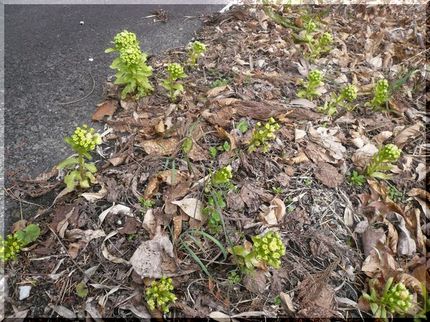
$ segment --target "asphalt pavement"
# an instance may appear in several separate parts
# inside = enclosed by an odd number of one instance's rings
[[[141,43],[142,50],[150,54],[157,54],[167,49],[186,45],[193,37],[195,32],[201,25],[200,16],[219,11],[224,5],[5,5],[4,12],[5,40],[4,44],[5,88],[4,106],[5,136],[4,152],[5,162],[5,187],[10,183],[8,179],[11,175],[26,176],[35,176],[49,169],[72,153],[62,139],[83,123],[92,124],[90,120],[96,104],[102,101],[103,86],[108,76],[113,75],[114,71],[109,68],[113,55],[104,53],[116,33],[125,29],[136,33]],[[5,209],[7,222],[18,216],[20,211],[16,203],[6,197]],[[156,22],[147,17],[160,7],[166,11],[168,18],[166,23]],[[91,95],[77,103],[65,104],[85,96],[91,91]]]

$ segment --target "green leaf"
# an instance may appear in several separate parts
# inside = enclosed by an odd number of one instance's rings
[[[97,170],[96,166],[92,163],[84,163],[84,167],[92,173],[96,173],[97,171]]]
[[[40,235],[40,229],[38,225],[34,224],[30,224],[22,230],[16,232],[15,235],[16,238],[19,239],[23,246],[25,246],[36,240]]]
[[[381,172],[373,172],[370,176],[372,177],[381,179],[386,180],[391,178],[391,175],[385,174]]]
[[[106,53],[110,53],[115,51],[115,49],[113,48],[107,48],[107,50],[106,48],[104,52]]]
[[[215,147],[210,147],[209,149],[209,153],[212,158],[215,158],[218,152],[217,153],[217,148]]]
[[[57,169],[63,169],[72,165],[78,164],[79,162],[78,158],[72,157],[71,157],[64,160],[57,165]]]
[[[236,128],[242,133],[248,132],[247,131],[249,127],[248,122],[245,120],[243,120],[239,122]]]
[[[81,298],[86,298],[88,294],[88,290],[87,285],[83,282],[81,282],[76,285],[76,294]]]
[[[224,151],[229,151],[230,149],[230,145],[226,140],[223,144],[223,147]]]
[[[72,171],[67,175],[64,177],[64,181],[67,187],[67,190],[72,191],[75,189],[76,185],[76,179],[79,175],[79,172],[75,170],[73,171]]]
[[[193,146],[193,143],[192,138],[188,137],[186,137],[182,145],[182,149],[183,153],[188,154],[191,150]]]

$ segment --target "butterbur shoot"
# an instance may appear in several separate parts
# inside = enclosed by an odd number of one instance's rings
[[[332,47],[333,41],[333,35],[327,32],[325,32],[317,39],[313,39],[311,38],[308,43],[309,49],[308,58],[312,59],[311,60],[319,58],[321,55],[330,51]]]
[[[376,84],[374,88],[374,96],[370,103],[371,107],[375,110],[377,110],[386,105],[389,99],[390,94],[389,93],[389,84],[387,80],[385,79],[380,79]]]
[[[256,236],[252,237],[254,249],[256,256],[257,260],[261,261],[269,266],[277,269],[280,268],[281,262],[281,257],[286,253],[285,247],[283,243],[279,234],[272,231],[270,231],[265,234],[261,236]]]
[[[8,235],[4,241],[1,235],[0,238],[0,261],[5,262],[16,259],[17,255],[21,252],[22,248],[35,241],[39,237],[40,233],[40,229],[38,225],[34,224],[30,224],[23,229],[18,231],[13,234]]]
[[[73,134],[69,137],[64,139],[77,154],[77,157],[75,156],[70,157],[61,162],[57,167],[57,169],[70,169],[69,173],[64,177],[64,181],[69,191],[73,191],[78,186],[85,189],[90,187],[90,184],[96,182],[94,175],[97,171],[96,166],[92,163],[88,163],[84,160],[91,160],[92,158],[90,152],[94,150],[96,146],[102,143],[101,137],[93,128],[89,128],[86,124],[81,127],[77,127]]]
[[[197,64],[198,59],[202,56],[203,56],[206,51],[206,46],[205,44],[198,41],[194,41],[196,42],[192,42],[189,46],[188,53],[188,60],[190,65],[192,66],[196,66]]]
[[[260,122],[256,123],[256,126],[253,132],[248,148],[248,153],[251,153],[259,149],[264,153],[268,152],[270,148],[270,145],[268,141],[276,139],[275,133],[280,129],[280,125],[276,122],[274,118],[271,117],[266,124],[262,125]]]
[[[332,95],[330,100],[325,102],[324,106],[318,108],[319,112],[323,113],[329,116],[336,114],[338,106],[342,107],[350,111],[354,110],[354,106],[351,104],[357,97],[358,90],[357,87],[351,84],[346,85],[341,91],[339,95]]]
[[[167,67],[167,71],[168,77],[164,80],[163,80],[161,84],[168,92],[169,99],[173,102],[176,101],[177,98],[184,90],[183,84],[179,80],[187,76],[184,72],[183,68],[180,64],[176,63],[170,63]]]
[[[272,267],[276,269],[280,268],[281,264],[281,258],[285,255],[286,251],[285,247],[280,236],[277,232],[270,231],[260,236],[253,236],[252,238],[253,244],[246,241],[243,246],[241,245],[236,245],[229,249],[230,253],[234,255],[236,263],[243,272],[248,273],[252,271],[256,267]]]
[[[149,308],[151,311],[157,309],[165,313],[169,313],[169,305],[175,302],[177,298],[173,292],[174,288],[171,278],[162,277],[159,281],[153,281],[150,286],[146,289],[145,294],[145,298]]]
[[[211,182],[212,186],[224,186],[229,185],[231,184],[231,180],[233,176],[232,171],[232,166],[228,165],[214,172],[214,173],[211,177]]]
[[[124,87],[121,92],[121,98],[124,99],[129,94],[133,94],[137,98],[145,96],[152,92],[153,88],[148,79],[152,74],[152,68],[146,64],[147,55],[141,51],[139,43],[135,34],[126,30],[124,30],[116,35],[113,42],[114,46],[105,50],[106,53],[114,52],[118,52],[119,56],[114,59],[110,67],[116,71],[116,77],[115,84],[124,85]]]
[[[413,303],[413,296],[402,282],[393,283],[393,277],[390,277],[386,282],[381,293],[376,290],[377,283],[374,279],[369,282],[370,290],[370,294],[363,293],[363,299],[367,301],[375,318],[381,318],[387,321],[390,314],[395,315],[396,314],[402,316],[407,314]]]
[[[317,70],[313,70],[308,74],[307,79],[308,80],[303,82],[303,89],[298,91],[297,96],[303,98],[305,98],[311,100],[316,97],[320,96],[321,94],[317,92],[317,88],[323,85],[323,75],[321,71]]]
[[[366,172],[367,176],[382,179],[389,179],[390,175],[383,173],[383,171],[389,171],[393,167],[392,162],[396,162],[401,156],[401,150],[396,145],[392,144],[388,144],[383,147],[379,149],[377,153],[373,156],[371,161],[367,167]]]

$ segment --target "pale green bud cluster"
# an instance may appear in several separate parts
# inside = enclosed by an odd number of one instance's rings
[[[189,59],[188,59],[190,64],[194,66],[195,65],[197,64],[197,59],[201,56],[203,55],[206,50],[206,45],[198,41],[196,41],[190,44],[188,53]]]
[[[228,184],[233,177],[232,171],[232,167],[229,165],[219,169],[212,175],[211,180],[212,185],[217,185]]]
[[[120,59],[128,66],[132,66],[141,63],[143,57],[143,53],[141,51],[139,47],[129,47],[122,49],[120,52]]]
[[[169,75],[172,80],[177,80],[177,79],[186,77],[186,75],[183,68],[180,64],[176,63],[170,63],[167,67],[167,71]]]
[[[383,174],[382,171],[386,171],[392,168],[391,162],[397,161],[400,157],[402,151],[396,145],[392,144],[388,144],[383,147],[378,150],[378,151],[373,157],[369,165],[367,166],[366,171],[367,175],[383,179],[387,179],[388,175]]]
[[[379,107],[384,104],[389,100],[389,84],[387,80],[385,79],[380,79],[376,84],[374,90],[374,97],[371,102],[371,105],[376,108]]]
[[[280,129],[280,125],[276,122],[274,118],[270,117],[268,122],[263,125],[259,122],[256,123],[256,127],[254,130],[248,150],[250,153],[255,151],[259,148],[261,148],[261,151],[265,153],[269,150],[270,146],[268,142],[269,140],[273,140],[276,138],[275,133]]]
[[[312,70],[308,75],[308,81],[313,84],[320,85],[323,79],[323,75],[321,71],[317,70]]]
[[[102,143],[101,137],[93,128],[89,128],[86,124],[81,127],[77,127],[71,137],[65,139],[67,143],[69,143],[74,150],[79,153],[83,151],[88,152],[94,150],[96,146]]]
[[[312,20],[309,20],[305,22],[304,26],[307,32],[310,33],[314,32],[315,31],[317,27],[316,23]]]
[[[324,49],[327,47],[331,46],[331,45],[333,42],[333,37],[330,33],[326,32],[320,37],[319,42],[320,46]]]
[[[387,306],[388,310],[393,313],[397,313],[402,314],[406,313],[412,306],[413,296],[405,286],[403,283],[397,283],[390,287],[383,299],[383,301]]]
[[[388,144],[378,151],[378,154],[376,158],[382,162],[393,162],[397,161],[400,156],[402,151],[396,145],[392,144]]]
[[[150,310],[159,309],[164,313],[168,313],[170,304],[175,302],[177,298],[172,292],[174,289],[171,278],[162,277],[159,281],[153,281],[150,286],[146,289],[145,296],[146,301]]]
[[[257,260],[261,261],[274,268],[279,268],[281,264],[281,257],[286,254],[286,250],[279,233],[274,232],[270,231],[262,236],[256,236],[252,237],[255,255]]]
[[[8,235],[4,241],[0,235],[0,260],[4,262],[7,262],[8,260],[12,260],[16,259],[17,254],[21,251],[21,249],[23,246],[19,239],[14,235]]]
[[[125,30],[116,35],[114,38],[115,49],[119,51],[121,51],[125,48],[135,47],[139,47],[139,43],[138,41],[135,33],[129,32]]]
[[[357,98],[358,90],[356,86],[352,84],[349,84],[343,88],[341,92],[341,97],[350,102],[354,101]]]

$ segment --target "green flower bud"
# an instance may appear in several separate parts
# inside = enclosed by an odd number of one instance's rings
[[[167,71],[172,79],[176,80],[177,79],[186,77],[186,75],[184,72],[183,68],[180,64],[176,63],[172,63],[167,66]]]
[[[309,81],[316,84],[320,84],[322,82],[323,78],[322,72],[318,70],[311,70],[313,71],[309,72],[308,77]]]
[[[135,34],[126,30],[124,30],[116,35],[114,38],[115,49],[119,51],[121,51],[125,48],[134,47],[139,47],[139,43]]]
[[[284,255],[286,251],[283,243],[279,234],[271,231],[262,236],[256,236],[252,237],[253,243],[253,251],[257,257],[261,258],[262,261],[266,263],[266,264],[275,268],[279,268],[281,264],[280,258]]]
[[[145,294],[145,298],[147,303],[150,310],[154,310],[156,308],[160,310],[166,314],[169,310],[169,305],[177,300],[176,296],[170,292],[174,290],[172,283],[172,279],[164,277],[157,281],[153,281],[150,287],[146,289]]]
[[[345,99],[350,102],[354,101],[357,97],[357,93],[358,93],[357,87],[351,84],[350,84],[343,88],[343,89],[341,93],[341,96]]]
[[[326,32],[324,32],[319,41],[321,46],[324,47],[330,46],[331,45],[333,41],[333,37],[330,33]]]

